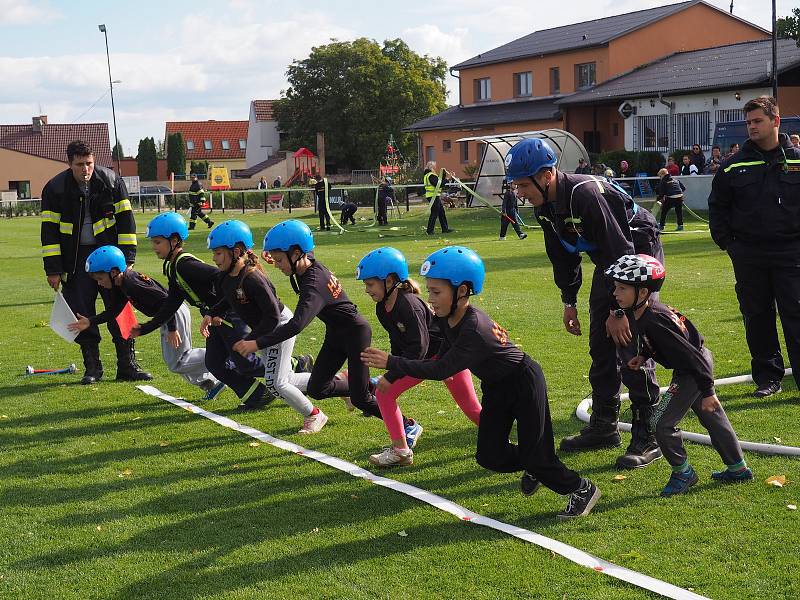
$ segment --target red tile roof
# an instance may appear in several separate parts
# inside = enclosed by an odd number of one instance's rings
[[[256,121],[274,121],[273,104],[277,100],[253,100],[253,104],[255,109]]]
[[[239,140],[247,141],[248,127],[248,121],[222,121],[208,120],[210,121],[166,122],[166,136],[180,132],[186,145],[185,156],[187,160],[222,159],[244,159],[247,150],[240,148]],[[222,146],[222,140],[228,140],[229,150],[224,150]],[[211,150],[205,150],[205,140],[211,141]],[[194,146],[193,150],[188,147],[190,140]]]
[[[35,131],[31,124],[19,125],[0,125],[0,147],[62,162],[67,163],[66,151],[68,144],[76,140],[82,140],[94,150],[95,162],[101,166],[112,167],[112,161],[108,123],[85,123],[83,124],[44,124],[41,132]]]

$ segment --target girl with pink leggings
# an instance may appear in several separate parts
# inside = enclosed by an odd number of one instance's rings
[[[408,277],[407,261],[401,252],[391,247],[382,247],[368,253],[360,262],[357,268],[356,279],[364,281],[366,292],[376,304],[376,316],[389,335],[392,354],[414,360],[434,358],[442,338],[429,307],[420,297],[418,285]],[[411,427],[404,425],[403,417],[397,403],[398,396],[423,380],[395,373],[390,370],[377,380],[377,402],[392,443],[390,447],[380,453],[368,457],[371,464],[381,467],[402,466],[413,464],[413,449],[423,429],[417,422]],[[455,401],[467,417],[477,426],[479,422],[481,409],[469,370],[463,370],[448,378],[444,382]]]

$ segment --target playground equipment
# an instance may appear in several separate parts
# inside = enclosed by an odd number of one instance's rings
[[[289,187],[294,183],[299,180],[304,182],[318,172],[318,157],[306,147],[302,147],[293,153],[295,168],[294,172],[284,184],[285,187]]]

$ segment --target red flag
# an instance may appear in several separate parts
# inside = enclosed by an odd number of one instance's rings
[[[116,318],[116,321],[120,329],[122,338],[126,340],[130,337],[131,328],[138,326],[138,322],[134,313],[133,308],[130,302],[127,302],[123,309]]]

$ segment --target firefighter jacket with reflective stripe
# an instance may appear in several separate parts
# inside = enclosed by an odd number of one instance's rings
[[[786,134],[779,134],[779,147],[772,151],[764,151],[748,139],[742,146],[740,151],[722,163],[713,180],[711,193],[709,197],[709,218],[711,235],[717,245],[724,250],[735,240],[750,246],[755,246],[764,251],[783,251],[800,247],[800,150],[794,148]]]
[[[50,180],[43,189],[41,207],[41,249],[45,272],[49,275],[60,274],[72,275],[79,269],[84,269],[84,264],[78,265],[77,260],[81,229],[85,215],[88,211],[97,245],[114,245],[122,250],[129,265],[134,263],[136,251],[136,227],[134,217],[124,181],[111,170],[96,165],[89,183],[89,193],[86,199],[68,168]]]

